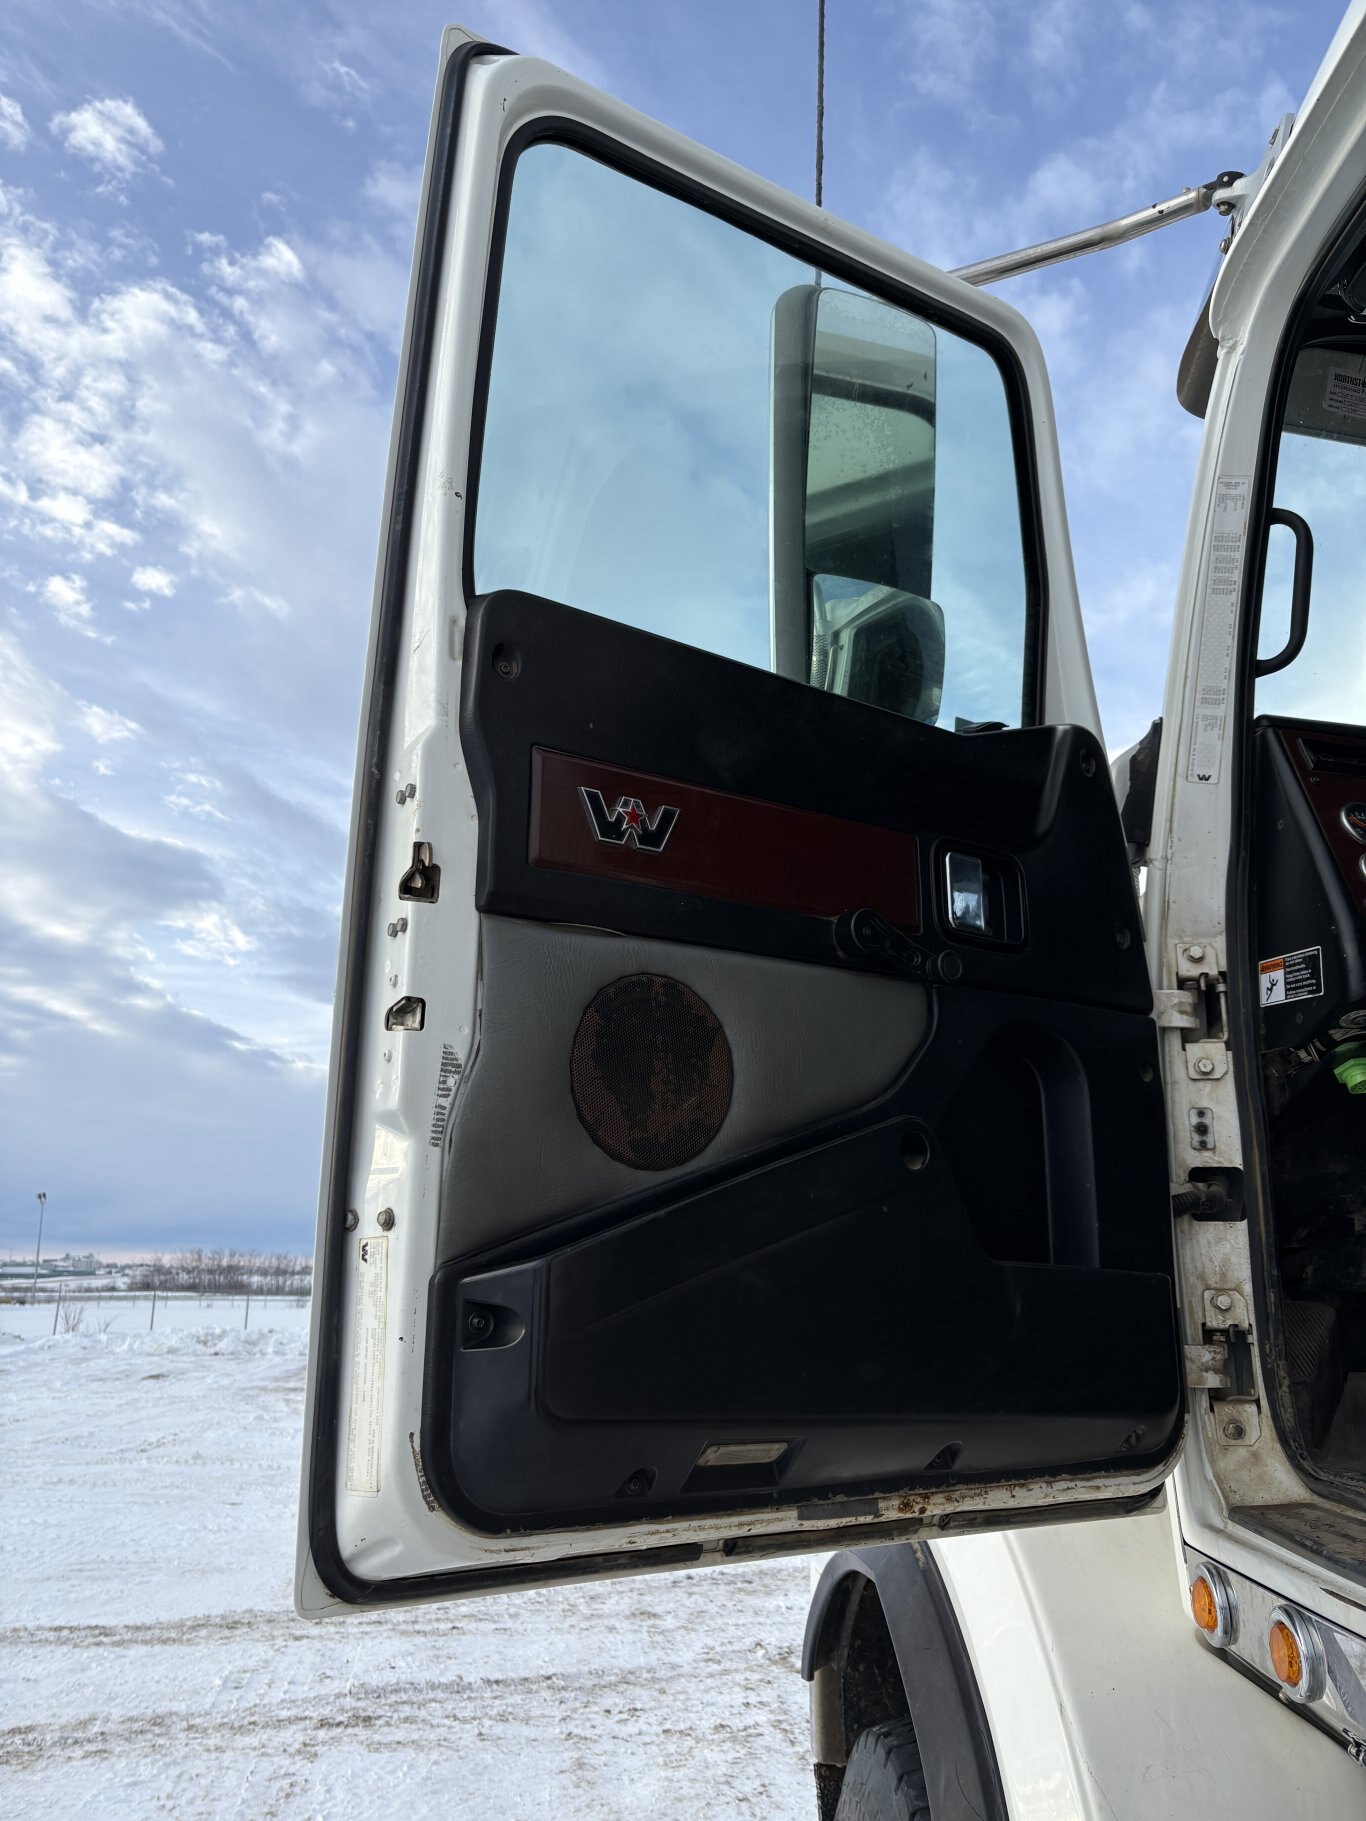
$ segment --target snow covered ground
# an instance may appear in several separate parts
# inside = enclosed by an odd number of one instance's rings
[[[184,1325],[123,1307],[103,1335],[91,1310],[80,1332],[51,1335],[52,1309],[0,1306],[0,1537],[6,1566],[0,1612],[5,1698],[0,1724],[0,1812],[13,1821],[52,1816],[298,1817],[462,1821],[754,1818],[801,1821],[815,1812],[806,1752],[806,1693],[796,1667],[810,1579],[804,1561],[661,1576],[306,1626],[289,1604],[307,1310],[273,1306],[243,1332],[240,1299],[232,1326]]]

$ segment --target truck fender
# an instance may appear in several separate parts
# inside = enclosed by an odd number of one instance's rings
[[[934,1821],[1009,1821],[1005,1796],[977,1680],[941,1574],[927,1545],[908,1542],[878,1548],[837,1553],[827,1564],[814,1591],[803,1644],[802,1675],[811,1684],[812,1740],[822,1818],[833,1813],[850,1749],[860,1732],[885,1720],[909,1716],[916,1728]]]

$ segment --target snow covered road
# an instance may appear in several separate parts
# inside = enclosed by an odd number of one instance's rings
[[[806,1752],[806,1700],[796,1666],[809,1585],[805,1562],[652,1577],[308,1626],[292,1616],[290,1588],[306,1315],[281,1329],[185,1328],[33,1337],[41,1309],[0,1308],[1,1529],[6,1567],[0,1617],[5,1696],[0,1722],[0,1810],[12,1821],[51,1816],[302,1817],[461,1821],[762,1817],[764,1821],[803,1821],[815,1812]]]

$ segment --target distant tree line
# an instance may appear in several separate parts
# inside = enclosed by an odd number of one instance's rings
[[[177,1291],[209,1296],[310,1294],[313,1260],[281,1252],[268,1254],[232,1249],[193,1248],[170,1256],[159,1255],[132,1269],[131,1288],[144,1291]]]

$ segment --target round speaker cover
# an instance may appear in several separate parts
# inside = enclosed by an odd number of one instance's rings
[[[599,990],[582,1015],[571,1052],[571,1089],[579,1119],[594,1142],[613,1159],[639,1170],[663,1170],[680,1166],[699,1154],[718,1133],[730,1108],[733,1086],[732,1056],[723,1028],[709,1005],[685,984],[665,976],[641,973],[619,979]]]

